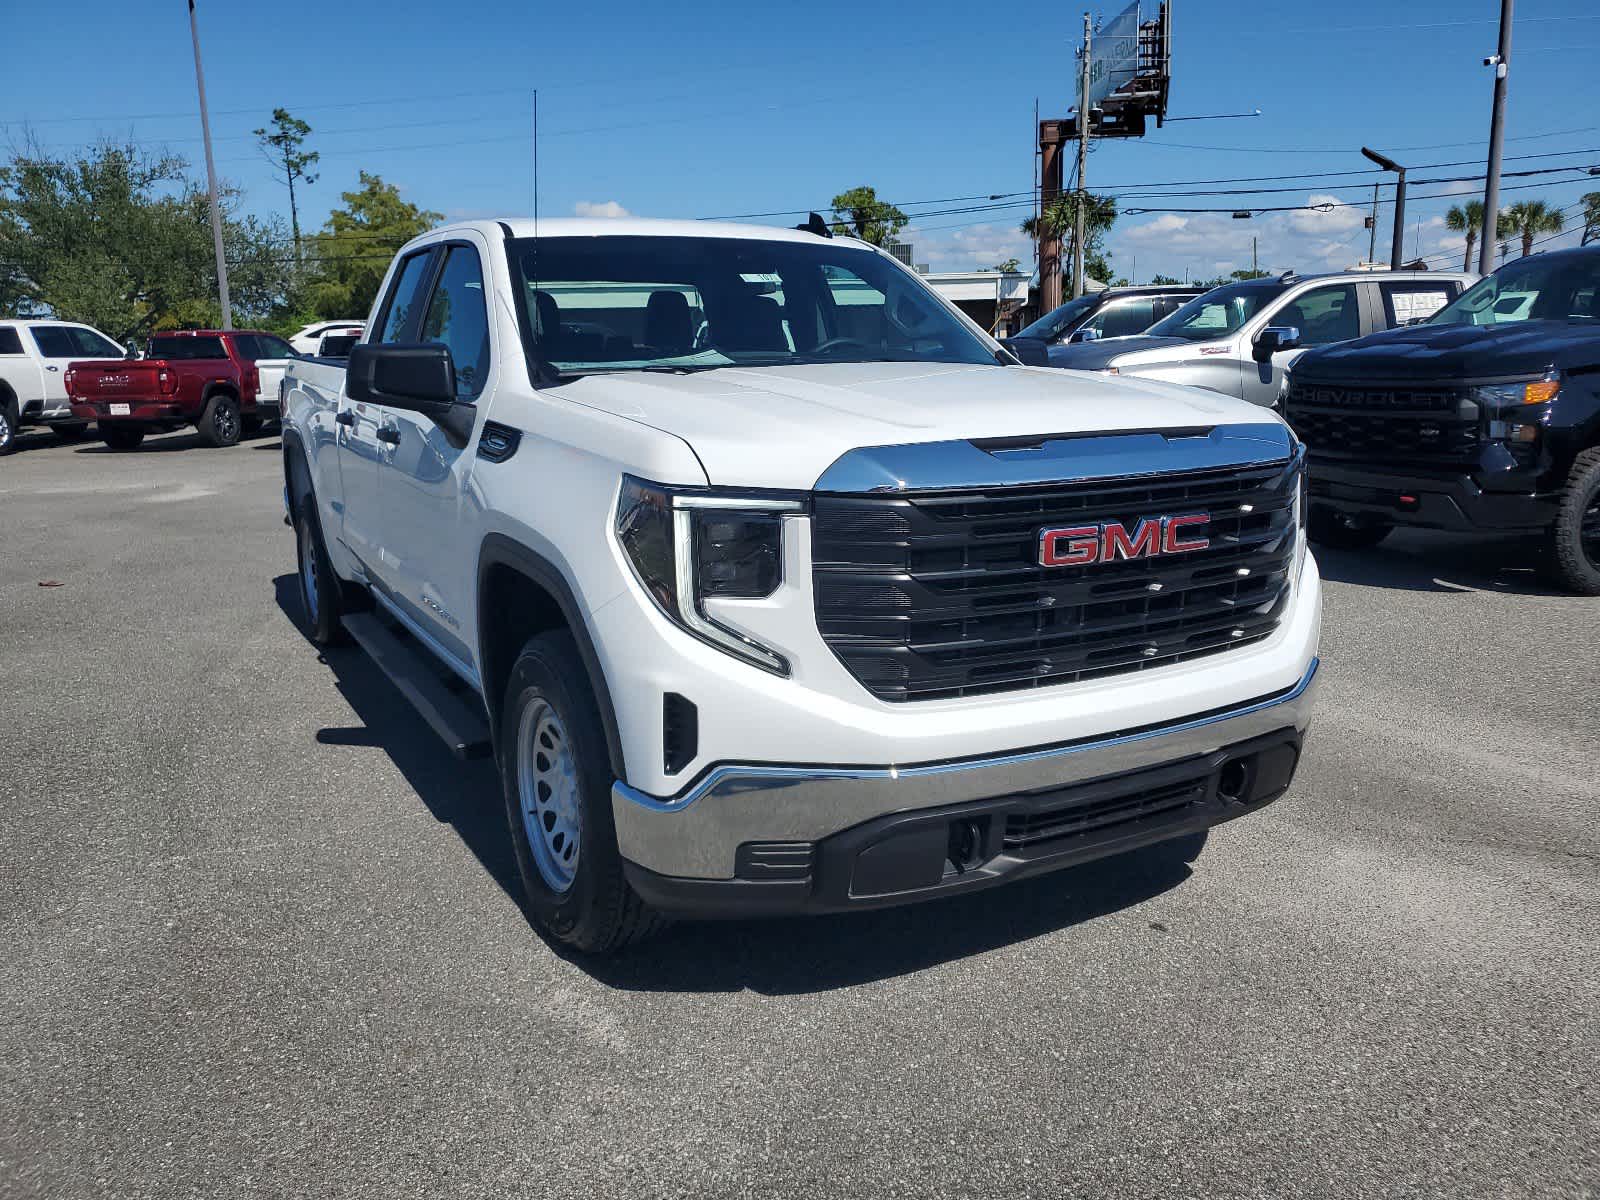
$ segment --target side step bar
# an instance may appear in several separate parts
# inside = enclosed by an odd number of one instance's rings
[[[343,626],[459,759],[485,758],[492,752],[487,715],[475,698],[452,691],[427,652],[398,636],[373,613],[352,613],[342,617]]]

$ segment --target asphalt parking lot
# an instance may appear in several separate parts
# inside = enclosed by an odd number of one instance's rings
[[[1512,545],[1407,534],[1363,557],[1328,553],[1322,702],[1296,788],[1270,810],[1218,832],[1190,877],[1159,876],[1119,861],[938,906],[804,922],[680,926],[621,960],[594,965],[557,956],[523,920],[491,771],[454,762],[355,649],[319,656],[297,630],[293,540],[280,521],[277,438],[213,452],[176,433],[126,455],[29,434],[0,478],[0,1193],[9,1196],[1260,1196],[1595,1196],[1600,1175],[1600,603],[1545,591]]]

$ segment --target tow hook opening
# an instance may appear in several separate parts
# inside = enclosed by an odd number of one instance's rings
[[[953,820],[948,827],[947,870],[960,875],[983,864],[988,836],[989,817]]]
[[[1250,799],[1251,770],[1250,759],[1232,759],[1224,763],[1219,773],[1217,789],[1219,797],[1226,802],[1234,804],[1244,804]]]

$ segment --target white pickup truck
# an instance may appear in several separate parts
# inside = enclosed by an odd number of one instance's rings
[[[23,425],[46,424],[61,440],[77,440],[85,435],[89,422],[73,419],[64,379],[71,361],[122,360],[125,349],[89,325],[45,319],[0,320],[0,456],[14,451],[18,432]]]
[[[618,221],[471,222],[433,230],[400,250],[349,365],[294,360],[284,381],[284,490],[309,634],[320,645],[351,634],[459,755],[493,754],[530,911],[551,936],[586,952],[614,950],[668,915],[733,916],[851,910],[952,895],[1133,849],[1178,868],[1196,857],[1210,826],[1257,809],[1289,788],[1310,714],[1320,620],[1320,579],[1302,532],[1303,447],[1270,410],[1201,390],[1024,367],[892,257],[813,221],[796,231],[714,223]]]

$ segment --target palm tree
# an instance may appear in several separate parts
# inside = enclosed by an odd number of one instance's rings
[[[1522,256],[1528,256],[1532,251],[1534,241],[1537,235],[1559,233],[1565,224],[1562,212],[1550,208],[1542,200],[1527,200],[1512,206],[1500,214],[1499,222],[1505,232],[1520,234],[1522,243]]]
[[[1579,200],[1584,209],[1584,226],[1581,244],[1586,245],[1600,237],[1600,192],[1584,194]]]
[[[1112,198],[1089,193],[1071,192],[1054,198],[1044,207],[1042,215],[1030,215],[1023,220],[1020,227],[1023,234],[1036,240],[1056,239],[1067,243],[1069,254],[1075,252],[1074,242],[1079,196],[1083,197],[1085,224],[1085,238],[1090,258],[1094,257],[1099,248],[1101,236],[1112,227],[1117,217],[1116,201]]]
[[[1473,250],[1483,224],[1484,209],[1481,200],[1467,201],[1465,206],[1454,206],[1447,212],[1445,220],[1447,228],[1452,232],[1465,233],[1466,240],[1463,271],[1471,271],[1473,262]]]

